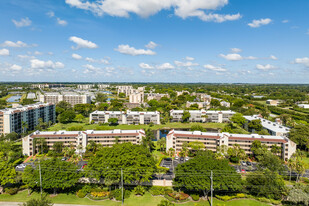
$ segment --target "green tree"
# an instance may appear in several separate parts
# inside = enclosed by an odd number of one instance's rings
[[[206,130],[203,126],[198,124],[193,124],[195,125],[192,125],[190,130],[193,131],[197,131],[206,132]]]
[[[62,153],[63,146],[63,142],[55,142],[53,146],[53,150],[54,152],[59,154]]]
[[[251,145],[251,150],[253,154],[254,157],[256,157],[260,156],[264,154],[268,151],[268,149],[266,145],[261,143],[262,142],[258,140],[254,140]]]
[[[261,131],[263,127],[261,123],[261,120],[259,119],[255,119],[257,120],[253,120],[248,123],[248,125],[249,129],[257,131]]]
[[[65,123],[72,122],[76,116],[75,112],[72,110],[69,110],[65,111],[58,116],[58,121],[61,123]]]
[[[118,119],[116,118],[109,118],[108,121],[110,126],[114,126],[118,125]]]
[[[283,179],[277,172],[273,172],[267,169],[263,171],[259,171],[252,173],[248,174],[247,179],[246,177],[248,191],[253,195],[258,196],[262,196],[267,198],[276,199],[281,199],[286,190],[285,184]]]
[[[152,140],[153,138],[154,140],[154,132],[150,129],[148,128],[145,132],[145,137],[142,138],[142,140],[141,145],[149,150],[150,152],[154,150],[155,148],[155,146]]]
[[[270,170],[271,171],[277,172],[282,171],[284,170],[283,163],[282,159],[278,157],[279,156],[273,154],[269,151],[266,152],[258,156],[257,158],[259,161],[258,167],[262,169],[264,169],[266,168]]]
[[[198,141],[194,141],[192,142],[191,142],[187,145],[192,149],[190,150],[196,151],[200,150],[205,148],[205,147],[204,143]]]
[[[56,106],[56,113],[59,114],[60,114],[65,111],[72,109],[72,105],[69,103],[65,101],[60,101]]]
[[[15,132],[10,132],[12,133],[8,133],[5,137],[5,139],[10,141],[14,141],[20,138],[19,134],[18,134]]]
[[[233,115],[230,120],[235,123],[239,125],[239,126],[243,126],[245,124],[246,120],[241,113],[237,113]]]
[[[126,97],[125,93],[119,93],[118,97],[119,96],[121,98],[125,98]]]
[[[12,183],[10,184],[15,183],[16,172],[15,171],[14,164],[9,162],[8,161],[4,159],[4,155],[3,152],[0,152],[0,186],[2,187],[6,185],[7,184]]]
[[[309,205],[309,194],[301,189],[299,188],[294,188],[290,190],[288,195],[287,198],[288,202],[292,203],[294,205]]]
[[[217,99],[211,99],[210,105],[214,108],[219,107],[220,107],[220,101]]]
[[[25,204],[24,202],[22,206],[52,206],[54,205],[51,200],[48,199],[47,196],[43,196],[42,198],[35,199],[31,199],[26,202]]]
[[[277,145],[272,145],[271,150],[271,152],[275,155],[281,154],[281,147]]]
[[[204,192],[204,195],[207,196],[210,189],[210,174],[213,170],[213,182],[214,190],[220,190],[237,191],[241,188],[242,182],[240,174],[236,173],[235,169],[230,166],[228,160],[219,160],[215,158],[214,154],[210,151],[199,151],[196,157],[182,164],[178,164],[175,171],[175,177],[173,180],[173,186],[179,189],[197,193]]]
[[[301,125],[296,125],[295,127],[290,130],[290,132],[289,136],[291,140],[295,142],[300,149],[306,149],[306,145],[309,140],[309,126],[304,125],[300,124]]]
[[[106,95],[102,93],[97,93],[95,97],[95,101],[98,102],[102,102],[100,103],[105,102],[107,101],[107,95]]]
[[[145,182],[149,181],[156,169],[155,165],[155,161],[149,150],[141,145],[134,145],[130,143],[125,143],[121,144],[116,144],[111,147],[105,147],[96,152],[96,156],[91,157],[88,163],[88,170],[90,177],[94,177],[97,179],[103,178],[105,182],[110,182],[114,184],[119,183],[121,178],[121,167],[123,170],[123,177],[125,183],[138,183]]]
[[[76,115],[75,119],[79,122],[83,122],[82,121],[85,117],[81,114],[77,114],[79,115]]]
[[[59,160],[61,159],[55,158],[51,158],[53,159],[48,159],[40,162],[41,166],[42,188],[45,190],[53,189],[55,194],[58,189],[67,189],[75,185],[78,181],[81,176],[81,173],[78,173],[76,165],[70,162],[64,161]],[[40,181],[39,176],[39,168],[37,164],[34,170],[29,167],[23,176],[23,180],[27,182],[24,182],[30,187],[37,187]]]
[[[157,141],[157,145],[159,146],[160,151],[164,151],[166,147],[166,139],[167,138],[163,137]]]
[[[183,114],[182,118],[182,122],[188,122],[190,117],[192,116],[190,115],[189,111],[184,111]]]
[[[263,129],[257,133],[260,135],[270,135],[268,131],[266,129]]]
[[[233,147],[228,148],[227,153],[229,156],[231,161],[237,163],[238,163],[240,159],[245,159],[246,157],[246,155],[245,150],[241,149],[241,148],[238,144],[234,144]]]

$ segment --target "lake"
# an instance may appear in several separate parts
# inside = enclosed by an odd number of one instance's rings
[[[16,96],[12,96],[5,101],[12,103],[13,102],[19,102],[22,96],[20,95],[14,95]]]

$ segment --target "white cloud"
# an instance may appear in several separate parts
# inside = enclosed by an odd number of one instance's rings
[[[45,14],[50,17],[54,17],[55,15],[56,14],[52,11],[50,11]]]
[[[157,69],[162,70],[174,69],[175,68],[172,64],[168,63],[164,63],[160,65],[157,65],[156,67]]]
[[[282,23],[289,23],[289,20],[283,20]]]
[[[263,25],[266,25],[272,22],[273,21],[269,18],[265,18],[265,19],[254,20],[250,23],[247,25],[253,28],[255,28],[259,27]]]
[[[256,66],[257,69],[265,71],[270,70],[276,69],[277,67],[273,65],[268,64],[264,65],[258,64]]]
[[[238,61],[243,59],[244,58],[240,55],[235,53],[231,54],[223,55],[225,54],[220,54],[220,58],[221,57],[227,60],[232,61]]]
[[[23,18],[19,21],[12,19],[12,21],[15,25],[17,27],[25,27],[30,26],[32,22],[31,21],[28,17],[24,18]]]
[[[14,47],[18,48],[25,47],[30,47],[30,45],[29,45],[28,45],[25,43],[21,41],[14,42],[10,41],[5,41],[5,42],[0,45],[0,46],[5,47]],[[35,45],[31,45],[32,46],[37,46]]]
[[[132,56],[143,55],[154,55],[157,54],[153,51],[149,49],[145,50],[146,49],[136,49],[133,47],[128,46],[130,45],[119,45],[118,48],[115,49],[115,51],[117,51],[123,54],[132,55]]]
[[[146,45],[144,46],[149,49],[153,49],[157,47],[159,45],[155,43],[156,42],[151,41]]]
[[[34,55],[42,55],[44,53],[37,51],[36,52],[35,50]]]
[[[14,64],[9,68],[14,71],[18,71],[22,70],[22,67],[18,65]]]
[[[269,58],[273,60],[277,60],[279,59],[275,56],[273,55],[272,54]]]
[[[35,57],[36,56],[22,55],[21,55],[16,56],[22,60],[27,59],[34,59]]]
[[[175,65],[179,67],[187,67],[198,66],[199,64],[198,63],[194,63],[189,61],[185,62],[178,61],[174,61]]]
[[[62,26],[66,26],[68,24],[67,21],[63,20],[62,20],[59,18],[57,18],[57,23]]]
[[[88,48],[91,49],[98,48],[98,46],[94,43],[90,41],[86,40],[83,39],[75,36],[72,36],[68,39],[71,41],[77,44],[76,47],[73,47],[72,45],[72,49]]]
[[[209,13],[209,10],[214,10],[219,9],[228,4],[228,0],[203,0],[205,1],[197,0],[131,0],[98,0],[94,2],[78,0],[65,0],[66,3],[73,7],[80,8],[78,9],[88,10],[99,16],[106,14],[112,16],[125,17],[129,17],[131,12],[145,18],[155,14],[163,10],[167,10],[174,9],[174,14],[184,19],[190,17],[197,17],[204,21],[209,21],[220,22],[236,20],[242,17],[240,14],[226,15],[219,14]]]
[[[82,56],[81,56],[77,54],[73,53],[72,56],[72,58],[78,60],[82,59]]]
[[[85,60],[92,63],[96,63],[107,64],[111,64],[109,62],[109,58],[102,59],[104,58],[100,59],[95,59],[88,57],[86,57]]]
[[[244,59],[253,60],[255,60],[259,58],[253,56],[249,56],[247,57],[243,57]]]
[[[242,50],[238,48],[231,48],[231,52],[234,53],[238,53],[242,52]]]
[[[194,61],[195,58],[187,56],[185,59],[189,61]]]
[[[140,67],[144,69],[154,69],[154,67],[148,64],[144,63],[140,63],[139,66]]]
[[[0,49],[0,56],[8,56],[10,53],[8,49]]]
[[[203,66],[205,67],[203,68],[205,68],[209,70],[220,72],[226,72],[227,70],[227,69],[220,67],[208,64],[207,64]]]
[[[294,61],[295,64],[301,64],[305,66],[305,67],[309,67],[309,57],[304,57],[302,58],[296,58]]]
[[[110,67],[102,68],[96,67],[90,64],[87,64],[82,66],[86,68],[83,72],[85,74],[102,75],[107,76],[111,76],[111,73],[113,73],[115,69],[113,68],[115,67]]]
[[[31,59],[33,60],[30,60],[32,70],[33,69],[51,69],[64,68],[64,64],[60,62],[53,62],[50,60],[46,61],[35,59]]]

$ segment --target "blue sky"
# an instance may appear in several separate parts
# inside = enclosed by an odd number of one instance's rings
[[[201,0],[87,0],[0,0],[0,9],[0,81],[33,81],[130,82],[191,82],[224,83],[309,83],[309,0],[303,0]]]

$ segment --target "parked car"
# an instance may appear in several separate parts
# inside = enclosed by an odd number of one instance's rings
[[[252,163],[249,161],[248,161],[245,163],[249,166],[252,166]]]
[[[64,157],[60,160],[62,161],[66,161],[67,159],[67,157]]]
[[[185,160],[188,161],[189,159],[189,157],[185,157]]]
[[[179,157],[177,156],[176,155],[175,160],[179,160]]]
[[[180,161],[184,161],[184,157],[180,157]]]
[[[246,162],[244,161],[240,161],[240,164],[243,166],[247,166]]]

